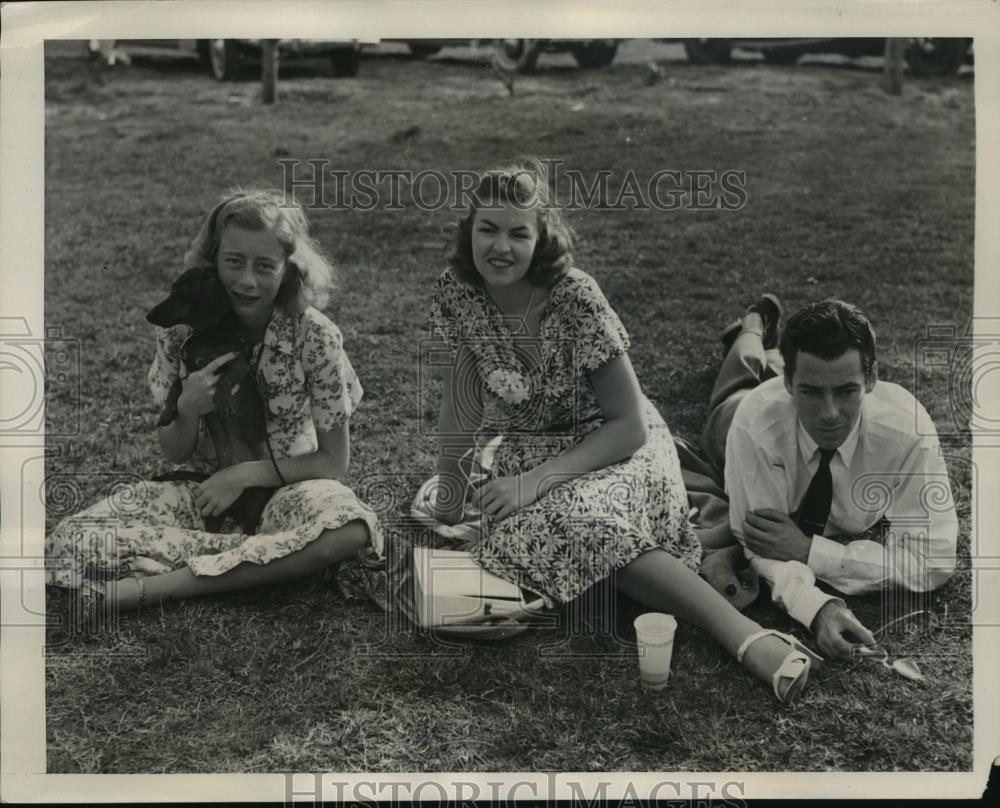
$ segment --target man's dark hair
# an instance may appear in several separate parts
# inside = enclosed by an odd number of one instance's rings
[[[790,384],[795,372],[797,354],[801,351],[827,361],[837,359],[852,348],[860,352],[862,368],[866,382],[873,381],[876,373],[875,334],[869,321],[858,307],[835,298],[829,298],[809,304],[790,317],[783,332],[779,346],[784,363],[785,378]]]

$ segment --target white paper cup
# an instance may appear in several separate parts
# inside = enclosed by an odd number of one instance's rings
[[[636,618],[634,623],[637,639],[637,646],[641,681],[644,687],[655,690],[662,689],[667,685],[672,653],[674,635],[677,623],[673,616],[659,613],[645,613]]]

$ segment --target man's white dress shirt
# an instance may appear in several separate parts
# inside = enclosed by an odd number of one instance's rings
[[[936,430],[926,410],[905,388],[880,380],[862,401],[859,420],[830,463],[834,497],[824,535],[814,535],[807,563],[764,559],[747,550],[753,568],[770,583],[773,600],[808,628],[824,603],[835,598],[815,587],[816,578],[847,594],[865,594],[894,584],[919,593],[939,588],[954,572],[958,525],[947,470],[940,451]],[[740,401],[729,432],[726,447],[725,485],[730,501],[730,528],[742,543],[745,515],[752,510],[770,508],[795,517],[820,460],[819,448],[800,423],[781,376],[762,383]],[[862,533],[884,517],[891,523],[884,543],[859,539],[844,543],[826,537]]]

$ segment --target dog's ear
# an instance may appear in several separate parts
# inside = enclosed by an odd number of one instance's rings
[[[190,323],[195,329],[204,329],[215,325],[221,321],[231,309],[231,302],[214,269],[205,269],[199,277],[197,283],[196,302]]]
[[[193,280],[197,278],[201,271],[196,269],[186,271],[172,283],[170,292],[167,297],[151,309],[146,316],[147,321],[155,325],[166,328],[184,322],[185,310],[184,302],[191,296],[185,293],[185,287],[190,286]]]
[[[175,280],[167,298],[155,306],[145,317],[150,323],[167,328],[182,323],[192,326],[195,330],[208,328],[220,322],[230,310],[229,298],[218,279],[216,271],[212,268],[194,268],[188,270]]]

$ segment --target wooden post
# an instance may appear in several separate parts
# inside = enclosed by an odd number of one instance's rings
[[[279,60],[277,44],[278,39],[267,39],[262,41],[262,100],[265,105],[270,105],[276,103],[278,99],[278,74]]]
[[[904,56],[904,45],[907,40],[900,38],[887,38],[884,56],[884,67],[883,86],[886,92],[893,95],[900,95],[902,91],[902,79]]]

